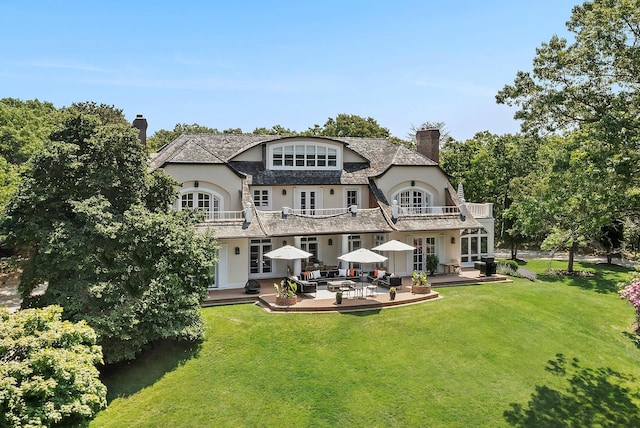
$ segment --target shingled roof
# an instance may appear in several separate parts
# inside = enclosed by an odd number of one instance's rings
[[[391,166],[437,166],[437,163],[425,156],[406,147],[381,138],[329,137],[287,137],[267,135],[241,134],[183,134],[171,143],[161,149],[152,160],[150,167],[152,171],[171,163],[208,164],[227,164],[236,171],[250,177],[252,185],[294,184],[368,184],[368,179],[382,174]],[[267,170],[263,162],[234,161],[234,157],[259,144],[297,138],[327,140],[341,143],[367,161],[360,163],[344,163],[342,171],[309,171]]]

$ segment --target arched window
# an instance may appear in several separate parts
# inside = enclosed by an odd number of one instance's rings
[[[432,197],[430,193],[423,189],[417,188],[411,188],[407,189],[403,189],[395,194],[392,199],[398,201],[402,214],[425,214],[429,213],[428,207],[432,206]]]
[[[183,189],[179,199],[179,209],[195,209],[201,212],[204,220],[213,220],[217,218],[217,213],[221,211],[221,198],[216,194],[214,192],[203,189]]]
[[[269,150],[270,160],[269,164],[271,169],[341,169],[340,153],[337,147],[324,143],[308,141],[297,141],[271,145]]]

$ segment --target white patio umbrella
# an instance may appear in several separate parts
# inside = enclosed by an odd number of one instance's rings
[[[338,257],[338,259],[347,262],[359,263],[366,264],[382,262],[388,260],[388,258],[364,248],[361,248],[350,252]]]
[[[372,250],[381,251],[390,251],[394,252],[393,259],[393,274],[397,273],[396,272],[395,261],[395,252],[402,251],[411,251],[415,249],[415,247],[396,240],[391,240],[378,246],[372,248]]]
[[[274,260],[290,260],[305,259],[313,256],[313,254],[291,245],[287,245],[271,251],[264,254],[264,256]]]

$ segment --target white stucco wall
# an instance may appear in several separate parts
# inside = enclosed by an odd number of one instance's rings
[[[446,203],[445,188],[447,187],[448,181],[444,173],[438,167],[392,167],[381,177],[376,180],[376,184],[384,193],[391,205],[393,195],[399,191],[411,187],[411,181],[415,181],[414,188],[420,187],[425,189],[434,196],[433,205],[438,206],[444,206]]]
[[[170,164],[165,167],[165,171],[182,184],[181,188],[193,188],[196,180],[200,188],[213,190],[224,198],[224,211],[238,211],[243,209],[239,192],[242,188],[242,182],[241,178],[224,165],[204,165],[182,164]]]

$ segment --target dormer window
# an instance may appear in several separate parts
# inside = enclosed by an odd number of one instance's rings
[[[275,169],[306,169],[310,168],[319,169],[340,169],[339,150],[334,146],[324,143],[297,141],[271,145],[270,150],[270,168]]]

